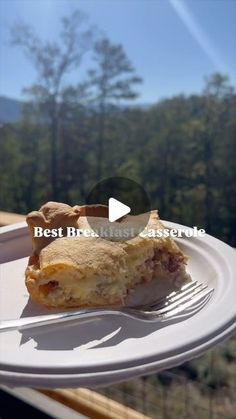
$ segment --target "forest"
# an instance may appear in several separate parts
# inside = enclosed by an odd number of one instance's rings
[[[122,45],[113,43],[98,33],[96,28],[89,27],[79,11],[61,21],[61,37],[58,43],[40,40],[29,26],[23,23],[17,24],[11,34],[12,47],[20,48],[37,71],[37,82],[25,88],[26,102],[21,120],[14,123],[3,123],[0,128],[0,210],[24,214],[39,207],[48,200],[60,201],[75,205],[84,203],[92,187],[100,180],[112,176],[124,176],[141,184],[150,196],[152,208],[158,208],[161,218],[191,226],[195,225],[231,245],[236,246],[236,213],[235,209],[236,183],[235,161],[236,147],[236,92],[226,74],[215,73],[204,79],[201,92],[189,95],[182,94],[171,98],[167,98],[146,106],[131,104],[138,95],[139,87],[142,80],[137,74]],[[92,55],[93,65],[82,80],[79,70],[84,56],[89,50]],[[78,84],[71,84],[69,75],[73,69],[78,69]]]

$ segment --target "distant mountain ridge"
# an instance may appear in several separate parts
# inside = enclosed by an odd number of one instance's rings
[[[0,96],[0,123],[12,123],[16,122],[21,118],[23,106],[23,102],[22,102],[18,100],[9,98],[4,96]]]
[[[5,123],[13,123],[19,121],[21,118],[24,104],[25,103],[16,99],[10,98],[0,95],[0,124]],[[150,108],[153,104],[143,103],[134,104],[136,103],[127,105],[130,108],[134,107],[138,107],[145,110],[146,109]],[[120,105],[121,110],[122,109],[124,105]]]

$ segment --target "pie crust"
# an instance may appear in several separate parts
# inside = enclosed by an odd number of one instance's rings
[[[179,287],[190,280],[190,276],[186,271],[187,258],[171,237],[160,237],[137,236],[125,241],[116,238],[109,240],[99,237],[61,237],[57,238],[49,237],[34,237],[33,228],[37,226],[50,229],[62,227],[65,233],[66,227],[74,227],[78,229],[89,229],[91,219],[93,225],[108,226],[108,207],[103,205],[77,206],[72,207],[66,204],[54,202],[48,202],[37,211],[31,212],[26,218],[32,238],[33,248],[33,253],[29,260],[25,273],[25,283],[30,295],[34,301],[48,307],[59,307],[63,308],[76,307],[109,306],[124,306],[139,284],[151,284],[157,281],[166,284],[166,293]],[[158,229],[164,229],[163,224],[159,221],[158,211],[151,211],[147,228]],[[141,215],[134,216],[128,215],[115,224],[121,226],[131,225],[138,226]]]

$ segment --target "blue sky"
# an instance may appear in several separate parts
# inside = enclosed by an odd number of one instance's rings
[[[154,102],[164,97],[169,97],[175,94],[197,92],[203,89],[204,77],[216,71],[220,71],[230,76],[232,84],[236,85],[236,55],[235,51],[236,27],[236,0],[36,0],[0,0],[0,94],[10,97],[23,99],[22,88],[28,86],[36,81],[36,72],[20,50],[9,46],[9,29],[13,26],[15,21],[20,19],[32,25],[39,36],[45,39],[56,39],[60,28],[60,18],[76,9],[80,9],[89,15],[90,24],[95,24],[115,43],[122,43],[126,52],[136,69],[137,74],[143,78],[144,82],[139,88],[140,96],[137,101],[144,103]],[[90,64],[90,59],[88,55],[81,69],[76,70],[68,76],[68,82],[75,83],[81,81],[86,71],[86,66]]]

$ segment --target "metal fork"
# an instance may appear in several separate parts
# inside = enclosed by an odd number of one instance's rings
[[[195,281],[186,284],[180,289],[171,293],[167,296],[154,301],[151,303],[143,305],[133,308],[129,307],[115,308],[95,308],[83,309],[36,316],[19,318],[20,319],[6,320],[0,322],[0,332],[13,330],[16,329],[24,329],[42,326],[66,321],[106,315],[122,315],[127,317],[145,322],[154,322],[171,318],[189,308],[195,305],[201,301],[205,304],[208,297],[213,293],[214,289],[208,287],[208,285]]]

